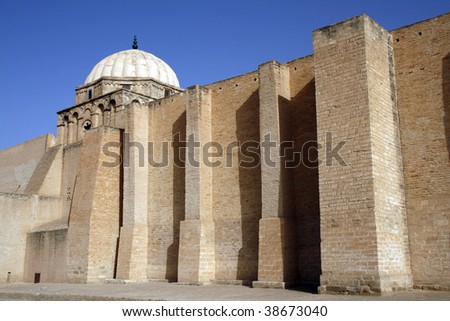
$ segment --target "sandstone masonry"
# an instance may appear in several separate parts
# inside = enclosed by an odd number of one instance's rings
[[[57,282],[84,283],[164,281],[201,285],[210,283],[251,285],[255,287],[284,288],[299,284],[315,285],[320,293],[380,294],[412,288],[450,290],[450,13],[389,32],[365,14],[313,32],[314,54],[286,63],[271,61],[260,65],[255,71],[204,86],[195,85],[185,90],[152,77],[103,75],[77,88],[75,105],[58,112],[57,137],[47,135],[0,152],[0,223],[5,232],[0,235],[0,282]],[[137,53],[131,50],[121,53],[123,57]]]

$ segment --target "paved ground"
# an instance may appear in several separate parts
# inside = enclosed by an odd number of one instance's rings
[[[24,283],[18,284],[0,284],[0,300],[56,300],[60,301],[99,300],[105,301],[116,300],[141,300],[198,301],[303,301],[370,300],[397,300],[408,301],[413,300],[450,301],[450,292],[413,290],[406,292],[400,292],[380,297],[372,296],[319,295],[305,289],[292,289],[288,290],[274,289],[262,289],[231,285],[207,285],[201,286],[179,285],[174,283],[153,282],[149,283],[113,284],[35,284]]]

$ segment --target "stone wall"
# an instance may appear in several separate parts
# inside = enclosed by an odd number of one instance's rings
[[[176,281],[178,274],[178,255],[180,222],[185,218],[185,186],[184,151],[180,142],[185,140],[186,124],[185,95],[182,93],[156,102],[150,103],[148,113],[148,124],[149,128],[148,141],[153,144],[144,147],[149,157],[145,159],[150,161],[148,177],[148,228],[149,232],[148,245],[148,278],[154,280],[165,280]]]
[[[46,150],[53,142],[54,137],[50,133],[7,149],[0,151],[0,191],[10,193],[23,193],[39,162]]]
[[[411,254],[411,261],[414,284],[418,288],[450,289],[450,227],[449,223],[450,211],[450,65],[450,13],[435,18],[393,31],[398,97],[398,102],[405,183],[406,201]]]
[[[290,153],[281,146],[292,139],[292,106],[290,102],[290,75],[288,66],[272,61],[259,66],[259,76],[260,80],[259,95],[260,150],[261,160],[261,196],[262,206],[259,227],[258,280],[252,283],[254,287],[279,287],[283,288],[297,281],[298,275],[297,260],[297,222],[295,214],[295,207],[293,169],[289,167],[286,161]]]
[[[119,163],[114,164],[115,159],[110,157],[110,153],[120,155],[120,130],[108,127],[99,127],[86,133],[80,152],[76,183],[69,220],[68,240],[69,244],[69,255],[67,267],[67,276],[69,281],[75,283],[97,282],[114,277],[116,265],[116,255],[119,232],[120,214],[120,195],[121,191],[120,180],[121,167]],[[111,144],[106,148],[109,152],[105,153],[105,144]]]
[[[112,88],[81,86],[77,92],[79,102],[85,102],[88,89],[94,89],[96,100],[59,112],[59,142],[64,144],[52,147],[53,137],[47,135],[0,152],[0,191],[41,195],[0,193],[0,226],[8,226],[0,236],[0,282],[33,281],[36,273],[46,282],[98,282],[113,278],[125,280],[165,280],[191,284],[219,283],[232,284],[251,284],[256,287],[284,287],[299,283],[319,285],[319,292],[375,294],[410,288],[450,289],[449,226],[450,204],[450,13],[389,33],[364,14],[314,32],[314,55],[283,64],[273,61],[260,65],[259,70],[204,86],[195,85],[182,92],[170,87],[173,95],[156,101],[125,88],[104,96]],[[91,119],[94,129],[84,131],[83,122]],[[151,88],[129,86],[144,94]]]
[[[33,194],[37,195],[59,197],[61,192],[61,187],[63,163],[63,149],[61,144],[47,149],[47,150],[41,158],[29,181],[24,192],[27,194]]]
[[[120,232],[118,252],[117,272],[116,277],[119,279],[145,280],[148,276],[148,208],[149,164],[146,158],[145,152],[149,137],[148,118],[149,111],[147,104],[141,104],[138,100],[134,100],[127,106],[126,113],[126,122],[125,126],[124,137],[121,142],[123,150],[122,166],[123,170],[123,183],[120,183],[118,197],[123,199],[122,208],[123,209],[120,217]]]
[[[27,234],[26,248],[25,265],[24,281],[27,282],[43,283],[50,282],[62,283],[67,281],[66,272],[66,266],[68,255],[67,251],[68,247],[67,240],[67,221],[63,222],[64,227],[54,230],[32,232]]]
[[[27,233],[40,226],[58,219],[60,207],[60,198],[41,197],[33,195],[0,193],[0,226],[4,227],[2,233],[0,233],[0,255],[1,259],[0,270],[0,283],[13,282],[24,282],[24,274],[27,239]]]
[[[186,90],[186,127],[187,147],[185,153],[185,184],[186,188],[185,209],[185,219],[181,222],[180,229],[179,267],[178,281],[182,283],[195,284],[207,284],[215,280],[215,268],[216,264],[215,253],[215,235],[212,202],[212,167],[203,162],[205,150],[201,147],[211,141],[211,110],[212,104],[211,91],[207,88],[196,85]]]
[[[209,85],[212,100],[211,113],[211,137],[213,142],[221,146],[221,151],[217,150],[215,146],[210,146],[208,151],[218,156],[209,158],[210,163],[221,162],[212,168],[212,207],[215,226],[215,254],[216,259],[215,278],[218,283],[248,283],[257,279],[258,255],[258,229],[261,212],[261,184],[259,158],[259,148],[255,143],[259,141],[259,101],[258,97],[259,77],[257,71],[246,74]],[[248,152],[255,151],[254,160],[247,157],[248,153],[239,153],[239,147],[248,148]],[[241,166],[239,162],[248,162]]]
[[[411,284],[401,161],[398,130],[391,38],[390,34],[366,16],[362,15],[314,32],[315,66],[317,108],[318,140],[325,148],[319,149],[319,158],[322,162],[319,168],[322,268],[320,292],[377,293],[408,288]],[[341,149],[341,160],[333,156],[332,150],[342,142],[346,142]]]
[[[80,142],[69,144],[63,146],[63,165],[61,183],[61,192],[60,190],[62,208],[61,211],[61,216],[67,218],[69,217],[76,185],[75,186],[78,169],[80,153],[82,144],[81,140]]]
[[[314,57],[310,56],[289,62],[291,99],[292,109],[291,115],[292,139],[297,157],[293,159],[295,166],[294,170],[295,206],[298,228],[298,281],[303,284],[318,285],[321,268],[320,241],[320,222],[317,147],[317,135],[316,112],[314,66]]]

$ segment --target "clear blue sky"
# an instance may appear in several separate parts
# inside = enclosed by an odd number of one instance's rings
[[[56,133],[56,112],[74,105],[75,87],[81,85],[95,64],[108,55],[131,47],[133,35],[137,33],[140,49],[153,53],[168,63],[176,73],[183,88],[199,83],[203,85],[258,69],[258,65],[270,60],[286,62],[312,53],[312,30],[341,21],[361,13],[366,13],[389,30],[430,18],[450,11],[450,0],[377,0],[306,1],[298,0],[228,0],[217,1],[195,0],[126,0],[64,0],[2,0],[0,7],[0,150],[47,133]]]

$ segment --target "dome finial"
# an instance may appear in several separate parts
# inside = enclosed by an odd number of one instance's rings
[[[134,35],[133,46],[132,44],[132,49],[138,49],[137,39],[136,35]]]

